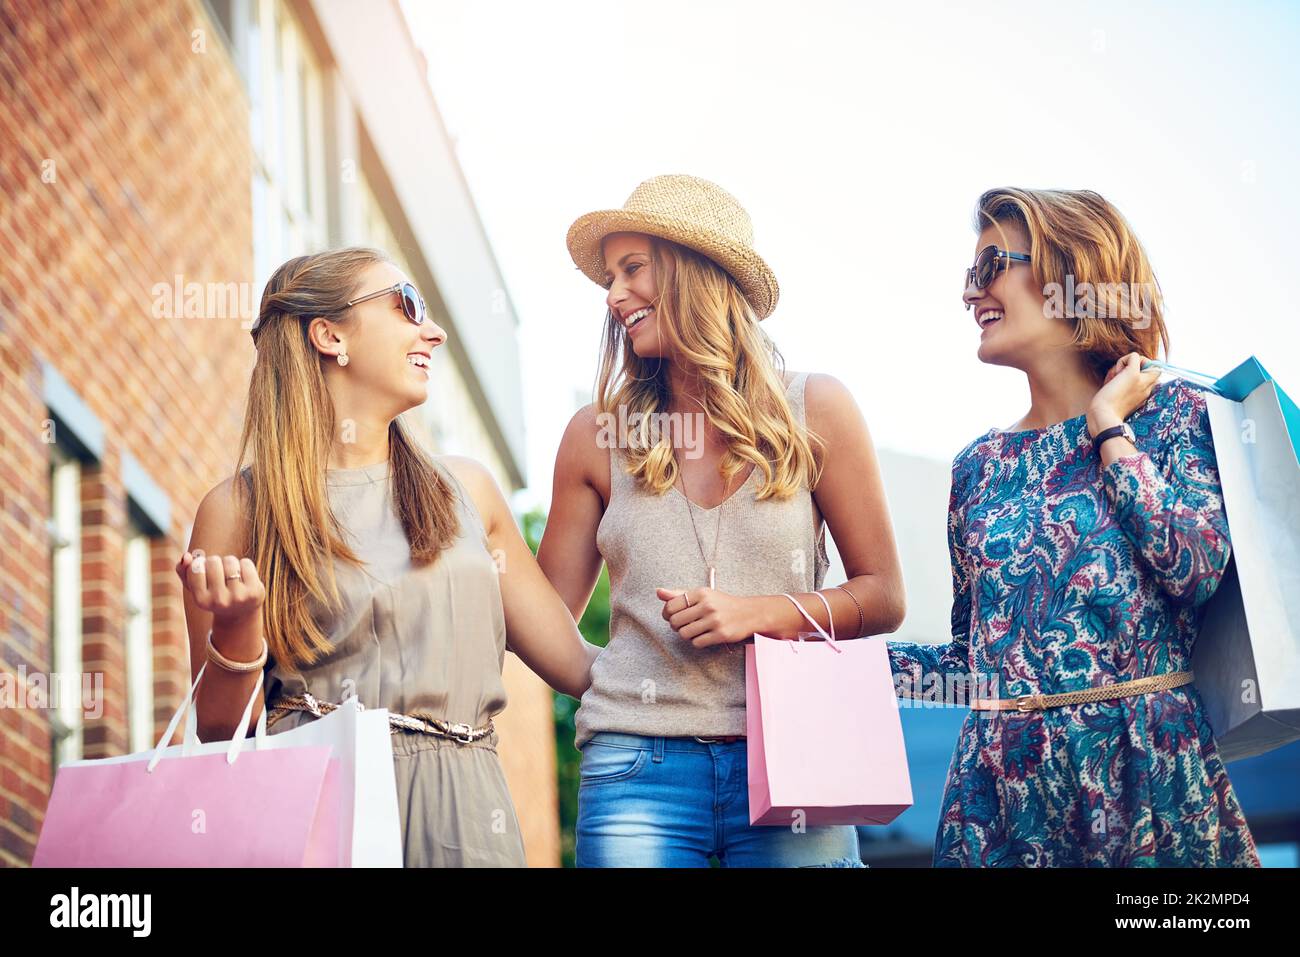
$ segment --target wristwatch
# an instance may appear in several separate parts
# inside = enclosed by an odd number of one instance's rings
[[[1131,426],[1127,423],[1120,424],[1103,430],[1093,437],[1093,446],[1095,451],[1100,452],[1101,445],[1107,440],[1121,435],[1136,446],[1136,438]]]

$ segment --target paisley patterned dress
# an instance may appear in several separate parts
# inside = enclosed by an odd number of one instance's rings
[[[1103,467],[1081,416],[1043,428],[1014,432],[992,429],[963,449],[954,460],[948,525],[954,595],[950,644],[887,643],[896,684],[916,698],[939,688],[978,688],[982,698],[1065,692],[1188,669],[1203,613],[1229,561],[1230,543],[1204,396],[1196,388],[1178,380],[1161,383],[1130,419],[1138,450]],[[1195,684],[1135,696],[1028,712],[971,711],[965,718],[948,772],[934,851],[935,866],[1260,866],[1256,846],[1219,754]]]

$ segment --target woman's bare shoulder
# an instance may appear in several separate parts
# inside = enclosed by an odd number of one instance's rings
[[[829,373],[809,373],[805,388],[805,402],[806,416],[810,426],[816,429],[820,426],[847,425],[862,415],[853,394],[844,382]]]
[[[610,448],[621,447],[618,417],[613,413],[602,413],[594,403],[582,407],[574,413],[564,431],[556,457],[556,477],[559,483],[576,479],[601,491],[602,496],[607,498]]]
[[[508,510],[500,485],[491,470],[477,459],[464,455],[443,454],[433,456],[433,460],[456,479],[470,497],[471,503],[477,510],[484,528],[491,534],[502,509]]]
[[[200,548],[209,554],[247,555],[251,534],[251,511],[247,469],[236,482],[236,476],[228,476],[209,489],[200,501],[196,510],[191,538],[191,548]]]

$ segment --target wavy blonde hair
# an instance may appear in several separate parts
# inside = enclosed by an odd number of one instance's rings
[[[1157,359],[1161,348],[1168,354],[1169,340],[1159,286],[1152,266],[1134,231],[1116,208],[1094,191],[1038,190],[1007,187],[988,190],[978,198],[973,224],[978,233],[988,225],[1015,224],[1029,235],[1031,263],[1034,279],[1047,296],[1048,287],[1067,288],[1066,277],[1072,275],[1075,288],[1087,283],[1086,310],[1074,317],[1074,345],[1083,352],[1090,367],[1101,378],[1120,357],[1135,351],[1148,358]],[[1128,315],[1134,286],[1150,293],[1143,297],[1141,324],[1135,324]]]
[[[344,541],[327,496],[326,469],[336,425],[334,407],[326,388],[320,353],[310,342],[307,331],[311,319],[321,316],[343,325],[355,321],[346,302],[355,295],[360,272],[374,262],[392,262],[379,250],[353,247],[297,257],[280,266],[266,284],[253,337],[258,352],[250,382],[234,485],[252,524],[248,549],[267,590],[262,619],[270,655],[291,669],[313,663],[334,647],[311,615],[305,600],[309,594],[333,610],[342,605],[332,560],[323,562],[327,575],[321,576],[317,562],[326,555],[358,565],[363,562]],[[416,565],[431,563],[459,532],[452,487],[398,417],[388,427],[393,500]],[[243,466],[250,445],[253,451],[252,465]]]
[[[701,380],[703,411],[723,436],[727,447],[718,468],[728,482],[751,462],[764,478],[756,498],[788,497],[802,487],[815,488],[822,470],[812,447],[825,445],[815,433],[800,427],[785,396],[783,356],[764,331],[733,278],[714,261],[679,244],[650,235],[650,255],[656,278],[658,327],[672,356],[696,369]],[[636,354],[621,323],[607,312],[596,390],[597,411],[614,415],[624,406],[630,419],[637,412],[640,426],[624,437],[628,471],[647,489],[662,495],[675,484],[679,471],[668,430],[651,429],[647,415],[664,411],[669,399],[668,362],[660,358],[644,359]]]

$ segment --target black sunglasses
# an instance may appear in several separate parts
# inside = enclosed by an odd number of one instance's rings
[[[1027,254],[1001,250],[995,245],[989,245],[979,252],[972,267],[966,269],[963,295],[973,282],[977,290],[986,289],[1000,271],[1008,267],[1012,261],[1031,262],[1031,257]],[[971,309],[971,303],[966,303],[967,310]]]
[[[424,322],[426,315],[425,303],[415,286],[408,281],[396,284],[387,288],[347,302],[348,307],[373,299],[394,293],[399,293],[401,297],[402,309],[407,319],[418,326]]]

